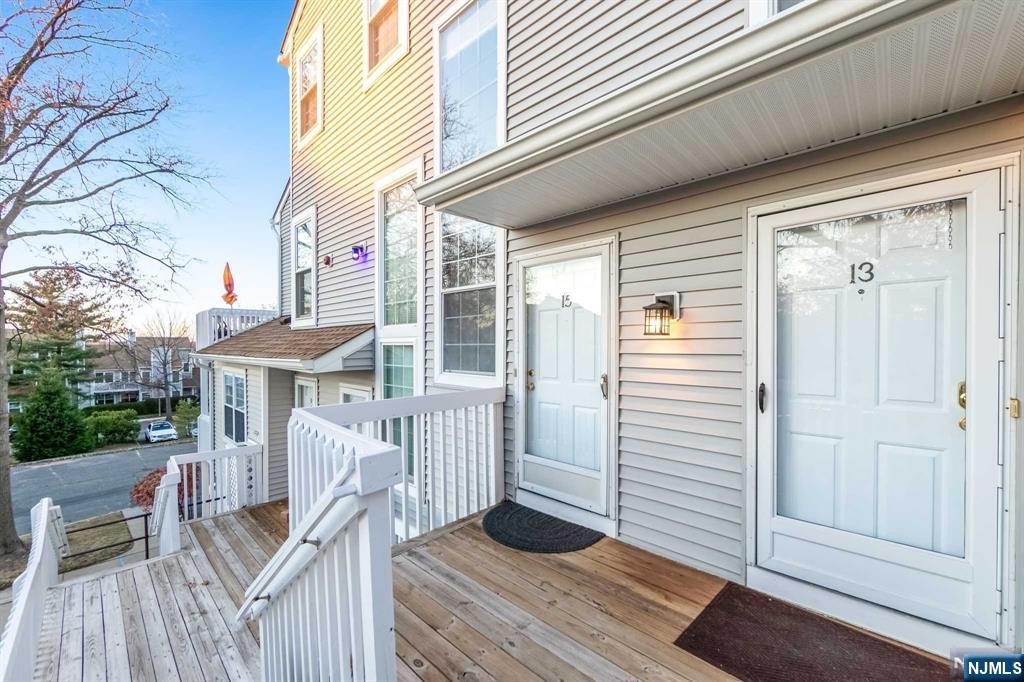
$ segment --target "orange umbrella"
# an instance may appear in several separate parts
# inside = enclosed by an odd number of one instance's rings
[[[234,280],[228,263],[225,263],[225,267],[223,273],[223,282],[225,290],[225,294],[221,295],[223,300],[230,305],[233,305],[237,300],[237,296],[234,292]]]

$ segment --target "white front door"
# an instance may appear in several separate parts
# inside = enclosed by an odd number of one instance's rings
[[[999,627],[998,567],[1000,375],[1000,250],[999,171],[989,171],[775,214],[758,218],[758,565],[990,639],[997,639]]]
[[[519,269],[519,291],[525,346],[519,384],[523,398],[524,442],[518,458],[519,488],[603,515],[607,514],[608,460],[608,326],[609,322],[608,249],[607,245],[553,257],[524,262]]]

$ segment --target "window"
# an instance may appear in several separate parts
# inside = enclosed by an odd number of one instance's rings
[[[494,376],[496,367],[497,280],[496,271],[500,269],[497,228],[460,217],[438,213],[441,261],[439,289],[441,298],[438,323],[440,334],[440,373]]]
[[[437,111],[440,171],[444,172],[467,162],[496,147],[504,133],[500,126],[499,107],[499,52],[498,5],[499,0],[475,0],[462,7],[458,14],[441,22],[436,30],[435,39],[438,58]]]
[[[109,383],[114,381],[114,371],[95,371],[95,382],[100,383]]]
[[[102,393],[94,395],[94,403],[97,405],[109,405],[115,403],[115,398],[114,394],[110,393]]]
[[[236,443],[244,443],[246,439],[245,428],[246,408],[245,379],[244,375],[224,373],[224,433],[226,438]]]
[[[410,344],[383,344],[383,368],[382,393],[384,399],[406,397],[415,395],[415,369],[414,346]],[[414,431],[413,417],[406,417],[403,431],[402,418],[391,419],[387,427],[387,440],[405,451],[407,459],[407,472],[414,472],[414,445],[412,435]]]
[[[296,379],[295,388],[295,407],[302,408],[315,406],[317,403],[317,388],[315,380],[303,379]]]
[[[344,404],[370,401],[372,398],[372,389],[368,387],[355,386],[343,383],[339,383],[339,390],[340,402]]]
[[[315,224],[312,212],[308,211],[300,217],[294,224],[293,255],[293,323],[305,321],[312,322],[314,311],[314,282],[315,240]]]
[[[298,140],[300,145],[309,139],[321,128],[323,103],[323,87],[322,30],[319,26],[310,37],[299,52],[297,81],[298,95],[297,107],[299,130]]]
[[[765,22],[770,18],[778,14],[786,11],[795,6],[805,1],[803,0],[749,0],[748,25],[753,26]]]
[[[383,325],[415,324],[417,320],[417,282],[420,209],[412,190],[413,182],[406,182],[383,193],[382,202],[383,223],[382,228],[382,241]]]
[[[8,411],[11,413],[17,413],[22,411],[22,403],[18,401],[8,401]]]
[[[408,50],[408,0],[366,0],[366,28],[365,32],[366,48],[366,68],[367,84],[379,72],[384,70]]]

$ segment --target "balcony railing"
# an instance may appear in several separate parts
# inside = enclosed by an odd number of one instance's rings
[[[394,540],[406,540],[494,504],[504,496],[502,432],[503,387],[437,395],[298,409],[294,410],[288,426],[290,537],[249,588],[238,618],[261,618],[263,669],[269,680],[330,679],[395,679],[395,653],[393,597],[390,546]]]
[[[200,350],[212,344],[252,327],[275,318],[277,314],[273,310],[245,309],[215,308],[199,312],[196,317],[196,349]]]
[[[227,512],[266,501],[263,483],[263,449],[260,444],[171,456],[154,498],[152,532],[159,540],[161,555],[180,550],[180,522]]]
[[[39,645],[47,590],[57,583],[59,559],[68,553],[68,542],[60,507],[53,504],[51,498],[44,498],[32,508],[31,515],[32,524],[31,547],[26,568],[13,582],[11,607],[0,644],[0,680],[33,680],[34,668]]]
[[[342,463],[337,453],[339,429],[346,429],[399,447],[403,453],[401,478],[394,491],[395,533],[399,540],[406,540],[495,504],[503,495],[502,409],[505,396],[504,387],[433,395],[324,406],[295,411],[289,425],[289,506],[292,529],[300,523]]]

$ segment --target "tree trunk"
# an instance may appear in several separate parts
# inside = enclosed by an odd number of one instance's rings
[[[7,347],[8,343],[6,325],[6,305],[3,292],[0,288],[0,555],[7,556],[26,553],[26,548],[18,534],[15,524],[10,479],[11,455],[11,447],[9,430],[10,422],[8,407],[9,385],[9,367]],[[2,251],[0,251],[0,262],[2,262]]]

